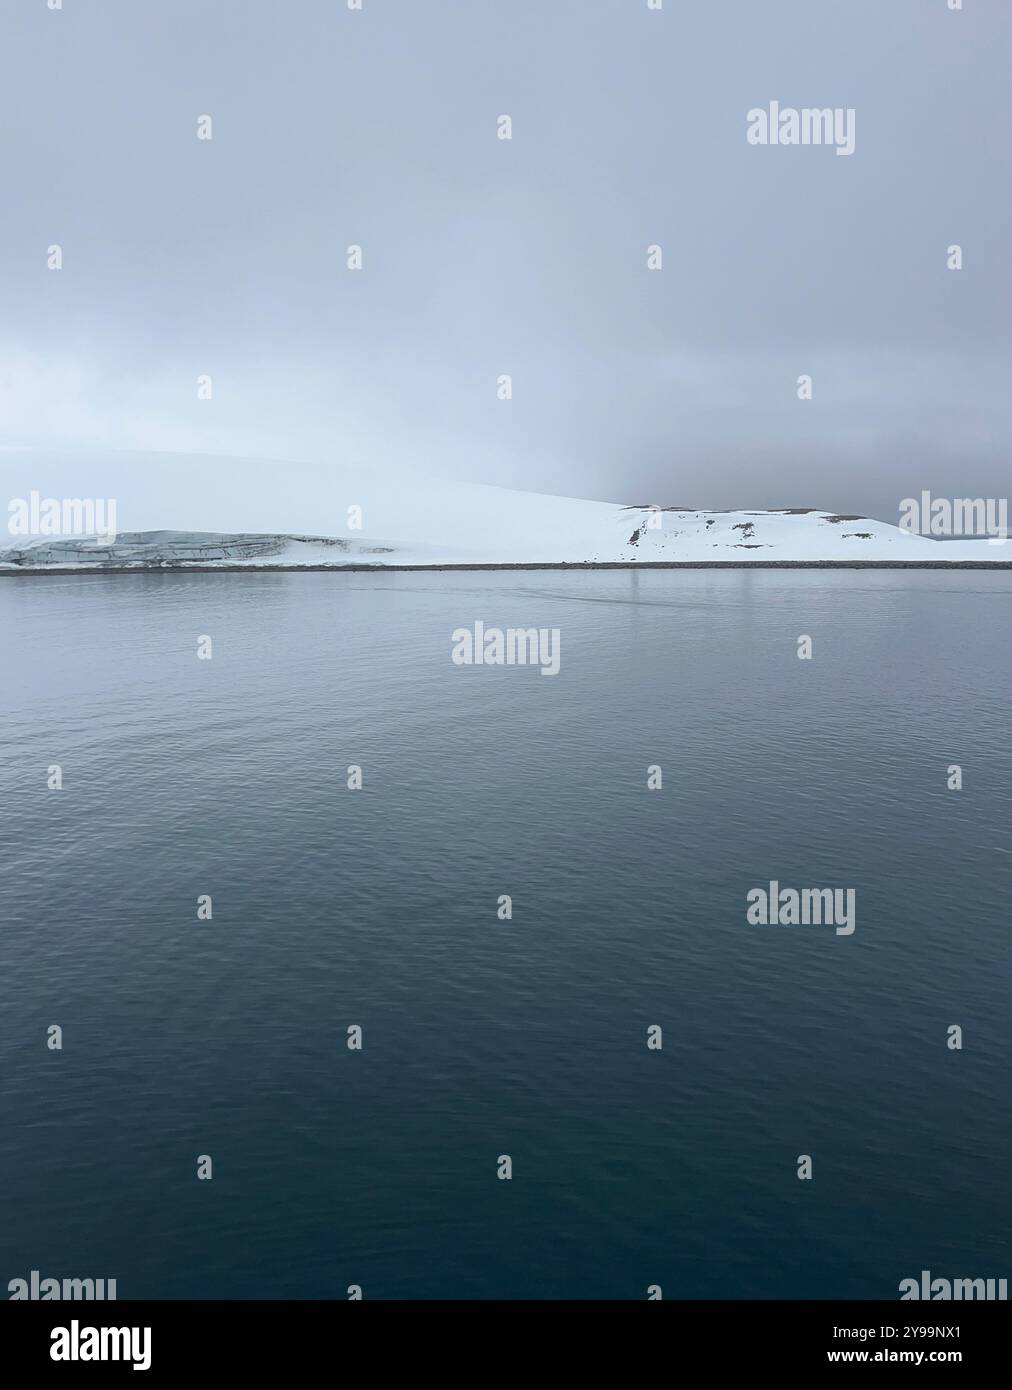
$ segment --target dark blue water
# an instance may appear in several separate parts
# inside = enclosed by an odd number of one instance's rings
[[[354,1283],[369,1297],[615,1297],[685,1297],[896,1297],[904,1276],[1009,1276],[1011,757],[1009,733],[1011,577],[996,573],[740,571],[347,575],[295,574],[29,578],[0,581],[0,1277],[117,1277],[120,1297],[343,1297]],[[452,665],[450,632],[475,621],[561,629],[562,671]],[[773,878],[785,885],[856,888],[857,929],[747,926],[745,893]],[[198,895],[213,895],[213,921],[196,920]],[[663,766],[663,791],[646,790],[648,765]],[[948,765],[962,765],[964,789],[946,790]],[[813,1180],[796,1178],[798,1154],[813,1156]],[[814,660],[796,658],[800,633],[814,638]],[[347,790],[348,765],[362,765],[364,789]],[[63,1051],[46,1048],[48,1025],[63,1027]],[[197,1181],[200,1154],[213,1157],[213,1181]],[[361,1053],[345,1046],[351,1024],[365,1030]],[[663,1026],[663,1051],[646,1049],[651,1024]],[[50,765],[63,767],[63,791],[46,789]],[[963,1050],[946,1048],[949,1025],[963,1027]],[[513,896],[513,921],[496,918],[503,893]],[[512,1156],[512,1180],[496,1179],[500,1154]],[[202,634],[215,640],[211,662],[196,657]]]

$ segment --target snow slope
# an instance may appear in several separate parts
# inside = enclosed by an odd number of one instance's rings
[[[660,527],[647,524],[658,515],[640,507],[624,508],[574,502],[571,510],[558,505],[569,499],[531,497],[529,517],[514,500],[524,494],[505,494],[511,505],[499,513],[496,527],[440,542],[403,538],[316,537],[279,534],[231,534],[161,531],[120,534],[114,543],[82,539],[36,538],[0,551],[0,570],[217,566],[467,565],[561,563],[694,563],[719,561],[745,565],[759,561],[950,563],[1012,561],[1012,554],[985,541],[943,542],[910,535],[884,523],[822,513],[670,511],[662,514]],[[546,512],[553,526],[544,526]]]
[[[0,500],[22,497],[115,499],[117,539],[113,545],[49,536],[0,536],[0,569],[7,572],[87,566],[122,568],[206,565],[463,565],[593,563],[809,562],[1012,563],[1012,544],[992,545],[985,540],[941,541],[909,534],[883,522],[813,510],[745,511],[653,509],[396,475],[249,460],[170,455],[51,455],[12,451],[0,457]]]

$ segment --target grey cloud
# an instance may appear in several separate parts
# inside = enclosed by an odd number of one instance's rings
[[[926,0],[881,3],[667,4],[659,14],[632,0],[367,1],[359,14],[332,0],[73,4],[57,14],[40,4],[4,7],[0,128],[6,215],[0,225],[0,366],[6,442],[225,453],[368,463],[583,496],[745,506],[813,504],[894,518],[898,499],[925,486],[940,494],[1008,492],[1010,344],[1007,54],[1012,15],[1003,0],[977,0],[959,14]],[[855,107],[856,153],[749,147],[744,113],[773,99],[797,105]],[[193,383],[201,371],[214,375],[215,402],[198,404]],[[43,256],[51,241],[64,245],[65,270],[48,273]],[[365,247],[365,271],[344,270],[347,243]],[[950,242],[964,245],[966,270],[944,269]],[[514,401],[495,400],[498,373],[513,375]],[[664,271],[645,270],[648,244],[664,246]],[[214,141],[195,140],[196,117],[213,115]],[[814,401],[796,400],[795,379],[813,374]],[[499,113],[512,114],[514,140],[494,139]]]

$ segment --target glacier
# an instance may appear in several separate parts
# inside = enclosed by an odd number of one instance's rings
[[[500,512],[494,527],[441,538],[156,530],[121,533],[113,542],[86,537],[34,537],[0,550],[0,573],[234,568],[453,568],[550,565],[625,566],[662,565],[1012,565],[1012,546],[991,544],[987,539],[942,541],[912,534],[877,520],[797,508],[782,511],[710,511],[575,502],[570,516],[567,500],[520,493],[512,498],[508,515]],[[517,505],[516,496],[529,498],[529,516]]]
[[[0,454],[0,500],[10,497],[9,512],[35,489],[44,497],[113,499],[122,530],[112,541],[78,536],[0,534],[0,575],[151,569],[548,566],[563,565],[823,565],[1002,566],[1012,564],[1012,546],[986,540],[935,540],[878,520],[806,507],[728,510],[599,501],[418,476],[412,471],[193,455],[9,449]]]

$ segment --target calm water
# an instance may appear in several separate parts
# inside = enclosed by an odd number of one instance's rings
[[[923,572],[742,572],[168,575],[0,580],[0,1174],[0,1285],[26,1274],[118,1278],[120,1297],[343,1297],[354,1282],[370,1297],[643,1297],[654,1282],[670,1297],[894,1297],[904,1276],[1009,1277],[1012,762],[1010,711],[1012,575]],[[746,925],[745,892],[774,877],[784,885],[857,888],[857,932]],[[474,623],[561,628],[562,673],[451,665],[450,631]],[[663,765],[664,791],[646,791],[647,765]],[[964,790],[945,790],[948,764],[963,766]],[[196,1180],[197,1155],[213,1156],[214,1181]],[[200,893],[213,894],[213,922],[195,919]],[[796,1179],[798,1154],[813,1155],[814,1181]],[[798,634],[814,637],[814,660],[796,659]],[[361,1054],[345,1047],[349,1024],[365,1029]],[[195,659],[199,635],[214,637],[213,661]],[[499,894],[513,895],[513,921],[496,919]],[[498,1155],[512,1155],[513,1181],[496,1180]],[[646,1050],[650,1024],[663,1025],[663,1051]],[[45,1047],[51,1023],[64,1028],[62,1053]],[[46,789],[47,767],[59,763],[65,790]],[[964,1028],[963,1051],[945,1047],[951,1023]],[[351,763],[363,766],[364,790],[345,787]]]

